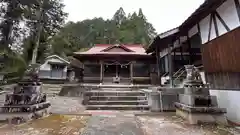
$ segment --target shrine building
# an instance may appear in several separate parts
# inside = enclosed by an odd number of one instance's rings
[[[133,84],[151,84],[151,72],[154,72],[155,62],[155,58],[151,55],[147,54],[143,46],[139,44],[130,45],[116,44],[115,45],[109,44],[97,44],[91,48],[87,51],[83,52],[75,52],[73,56],[84,64],[84,73],[83,82],[86,83],[110,83]]]

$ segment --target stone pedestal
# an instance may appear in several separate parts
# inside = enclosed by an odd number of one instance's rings
[[[177,115],[183,118],[188,121],[189,124],[207,123],[217,123],[226,125],[227,124],[227,120],[224,114],[226,113],[226,109],[224,109],[216,107],[197,107],[189,106],[184,104],[178,103],[175,104],[176,108],[176,115]]]
[[[5,100],[4,106],[1,107],[0,114],[0,120],[7,120],[5,119],[12,120],[16,120],[24,122],[28,121],[28,120],[40,117],[47,115],[48,109],[50,107],[50,103],[46,101],[46,94],[42,93],[42,83],[40,82],[39,81],[37,72],[32,72],[36,70],[34,69],[30,69],[24,77],[18,84],[14,89],[14,92],[11,94],[7,94]]]
[[[214,96],[210,96],[209,92],[209,88],[203,84],[202,80],[200,79],[200,75],[198,71],[196,70],[194,66],[190,65],[186,65],[188,66],[185,66],[187,73],[187,77],[184,84],[184,94],[179,94],[179,102],[175,103],[176,111],[176,115],[180,116],[185,119],[191,124],[197,124],[202,122],[205,123],[216,123],[227,124],[227,121],[225,116],[223,115],[226,113],[226,109],[222,108],[218,108],[217,99],[218,98]]]
[[[151,97],[151,104],[150,108],[151,112],[160,112],[161,111],[160,102],[160,95],[158,91],[153,91],[153,93],[152,91],[150,95]]]

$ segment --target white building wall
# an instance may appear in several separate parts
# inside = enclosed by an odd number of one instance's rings
[[[50,62],[60,63],[64,63],[64,62],[58,59],[54,58],[51,59],[49,59],[45,61],[45,63],[40,66],[40,70],[49,71],[51,70],[51,65],[47,63]],[[64,72],[67,72],[67,65],[64,69]]]
[[[215,39],[217,37],[216,32],[215,26],[213,21],[212,20],[211,26],[210,39],[211,40]]]
[[[200,24],[200,31],[201,35],[202,43],[206,43],[208,40],[209,28],[210,30],[209,26],[210,20],[210,15],[208,15],[208,16],[204,18],[204,19],[200,21],[199,26]]]
[[[66,79],[67,71],[67,66],[64,67],[63,72],[64,73],[60,72],[58,73],[60,74],[64,74],[59,76],[61,76],[61,78],[57,77],[52,77],[51,74],[51,69],[52,71],[51,66],[49,63],[49,62],[60,63],[65,63],[65,62],[57,58],[53,57],[54,58],[50,58],[45,61],[44,64],[43,63],[40,67],[40,73],[39,77],[43,79]]]
[[[46,62],[40,66],[40,70],[44,70],[49,71],[51,70],[51,66],[47,63],[49,62]]]
[[[226,23],[231,30],[234,29],[239,26],[239,22],[236,6],[234,0],[228,0],[222,4],[217,10],[217,11],[221,17]]]
[[[210,95],[218,97],[217,98],[218,106],[221,108],[226,108],[227,110],[226,116],[229,121],[240,124],[240,104],[239,106],[240,98],[240,91],[222,90],[217,90],[213,89],[211,90],[210,91]],[[200,72],[201,77],[204,83],[206,84],[205,72]]]
[[[191,37],[198,33],[198,28],[196,24],[194,27],[189,30],[188,35],[190,37]]]
[[[218,31],[219,29],[219,34],[220,36],[226,33],[227,33],[227,31],[224,26],[220,21],[219,19],[216,19],[217,23]]]
[[[210,90],[210,94],[214,96],[217,96],[218,106],[221,108],[225,108],[227,109],[227,113],[226,115],[228,120],[229,120],[235,123],[239,123],[240,125],[240,106],[239,104],[240,100],[239,96],[240,98],[240,91],[231,91],[227,90],[229,91],[223,90]]]
[[[240,22],[238,16],[236,6],[234,0],[228,0],[225,2],[216,9],[216,11],[226,24],[229,28],[231,30],[232,30],[240,26]],[[211,14],[209,12],[209,15],[204,18],[199,22],[198,22],[200,29],[202,44],[204,44],[216,38],[217,38],[216,32],[215,29],[214,21],[210,19]],[[217,24],[217,26],[219,34],[218,36],[220,36],[228,32],[217,16],[215,16]],[[191,38],[196,31],[196,25],[190,29],[188,33],[188,34]],[[210,29],[210,21],[211,23],[211,29],[210,36],[210,40],[208,40],[209,33]]]

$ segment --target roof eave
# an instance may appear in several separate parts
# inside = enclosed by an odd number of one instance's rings
[[[191,28],[192,26],[193,25],[198,22],[203,18],[207,16],[208,14],[212,12],[212,10],[216,10],[214,9],[216,8],[224,2],[227,0],[205,0],[190,16],[181,24],[180,29],[181,30],[187,28]]]
[[[175,38],[178,34],[180,32],[178,27],[173,29],[172,29],[161,34],[154,38],[154,39],[150,45],[149,46],[146,52],[147,53],[149,54],[150,53],[154,52],[156,50],[156,46],[160,45],[160,42],[163,41],[167,40],[171,40],[175,39]]]

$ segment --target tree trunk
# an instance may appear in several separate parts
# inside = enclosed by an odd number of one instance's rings
[[[40,43],[40,38],[43,27],[42,20],[43,22],[42,14],[43,16],[43,7],[45,0],[42,1],[44,2],[40,1],[41,2],[40,4],[40,8],[38,12],[38,18],[39,18],[37,26],[37,32],[36,37],[35,44],[32,55],[32,62],[30,63],[35,64],[36,64],[38,52],[39,44],[40,44],[39,41]]]

